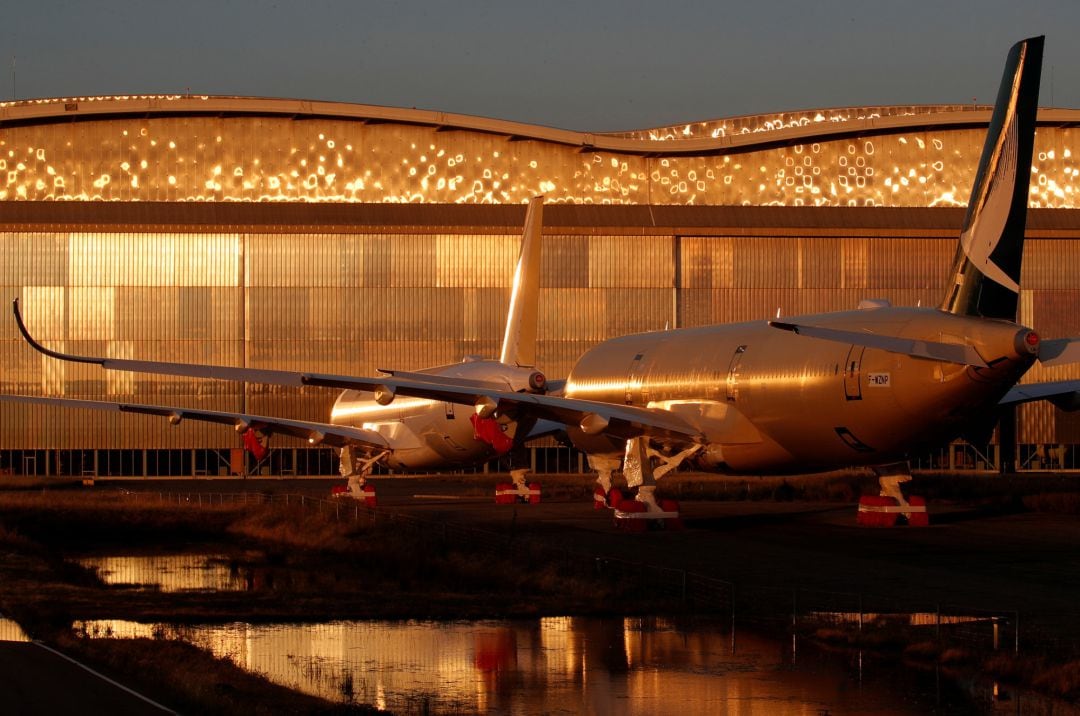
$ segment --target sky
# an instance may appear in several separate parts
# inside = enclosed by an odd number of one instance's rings
[[[635,0],[520,1],[446,0],[309,0],[305,2],[246,0],[30,0],[7,3],[0,13],[0,100],[99,95],[191,93],[324,100],[437,110],[594,132],[639,129],[749,114],[846,106],[992,102],[1008,49],[1017,39],[1046,34],[1041,106],[1080,107],[1080,3],[1075,0],[908,0],[885,3],[874,0],[761,1]]]

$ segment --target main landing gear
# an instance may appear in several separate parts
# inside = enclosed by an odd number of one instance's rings
[[[679,466],[682,462],[700,449],[698,444],[668,457],[648,446],[646,438],[638,437],[627,441],[625,454],[622,461],[623,472],[629,488],[637,488],[636,497],[624,497],[618,488],[612,488],[612,473],[619,468],[620,459],[604,456],[589,456],[589,466],[598,471],[597,485],[594,491],[594,509],[607,508],[613,510],[616,528],[631,532],[643,532],[651,526],[680,530],[683,526],[677,501],[668,499],[657,500],[655,493],[657,480]],[[654,459],[660,464],[654,467]]]
[[[512,483],[500,483],[496,485],[495,496],[495,504],[509,504],[520,503],[535,504],[541,501],[541,487],[539,483],[533,482],[526,484],[526,476],[530,473],[528,469],[520,468],[511,470]]]
[[[929,526],[929,520],[925,498],[918,496],[905,497],[901,489],[901,484],[911,481],[910,468],[906,462],[872,468],[879,478],[880,492],[879,496],[865,495],[860,498],[857,520],[858,526],[881,527],[892,527],[905,524],[909,526]]]
[[[343,486],[339,485],[332,488],[331,495],[335,498],[352,498],[363,502],[368,507],[373,508],[377,506],[377,500],[375,486],[366,482],[375,464],[388,453],[383,451],[373,456],[365,457],[354,454],[352,446],[344,446],[340,452],[339,473],[347,479],[347,484]]]

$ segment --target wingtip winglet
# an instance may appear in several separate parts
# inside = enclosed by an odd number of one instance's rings
[[[101,359],[91,358],[61,353],[47,348],[37,341],[30,333],[25,324],[21,311],[19,298],[16,297],[13,301],[13,311],[17,325],[23,337],[30,346],[39,352],[50,357],[61,360],[72,362],[99,364],[103,362]]]

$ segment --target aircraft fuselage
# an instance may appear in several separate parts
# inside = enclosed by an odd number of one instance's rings
[[[332,410],[331,423],[361,427],[378,432],[386,438],[393,451],[384,460],[390,468],[401,470],[434,469],[450,465],[476,463],[492,459],[499,455],[492,445],[476,438],[471,418],[474,412],[471,406],[420,398],[398,396],[387,402],[379,402],[374,394],[366,391],[346,390],[339,395]],[[470,359],[460,363],[422,370],[425,376],[498,384],[504,389],[518,390],[533,370],[504,365],[498,361]],[[499,419],[500,429],[512,439],[520,428],[519,423],[505,419]]]
[[[765,321],[654,332],[619,337],[600,344],[581,356],[566,382],[566,397],[670,409],[701,428],[708,445],[695,459],[703,469],[749,473],[801,472],[862,464],[879,464],[904,459],[913,448],[946,443],[993,406],[1032,365],[1036,346],[1026,342],[1030,330],[1012,322],[959,316],[932,309],[883,307],[786,319],[792,322],[852,331],[867,331],[919,340],[972,345],[989,367],[977,368],[799,335],[769,326]],[[603,446],[600,439],[571,429],[570,436],[581,449],[616,454],[622,445]]]

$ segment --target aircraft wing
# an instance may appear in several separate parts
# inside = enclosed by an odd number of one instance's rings
[[[972,346],[913,339],[856,331],[851,331],[777,321],[768,321],[771,327],[792,332],[796,334],[843,343],[875,348],[891,352],[953,363],[983,367],[988,366]]]
[[[1047,400],[1063,410],[1071,411],[1080,409],[1080,380],[1064,380],[1051,382],[1020,385],[1015,386],[999,401],[999,405],[1004,406],[1016,405],[1039,400]]]
[[[186,419],[218,423],[233,426],[239,433],[251,428],[264,433],[277,433],[308,440],[314,444],[323,444],[338,447],[349,445],[372,449],[383,450],[390,448],[386,439],[377,432],[352,427],[247,414],[175,407],[46,397],[0,394],[0,401],[17,403],[129,413],[138,413],[165,417],[174,425]]]
[[[524,410],[536,417],[571,427],[579,427],[588,434],[606,434],[621,439],[646,435],[686,442],[701,442],[704,435],[687,421],[667,410],[605,403],[556,396],[505,391],[478,381],[457,380],[423,374],[405,373],[376,377],[360,377],[209,365],[134,360],[66,354],[48,349],[33,338],[24,325],[16,298],[13,307],[19,328],[27,342],[41,353],[60,360],[100,365],[105,369],[299,387],[313,386],[376,392],[376,399],[388,402],[398,395],[491,408]],[[260,417],[259,421],[281,426],[276,431],[307,438],[312,431],[342,439],[365,440],[361,435],[378,435],[344,427]],[[239,414],[202,412],[207,417],[199,418],[185,409],[187,417],[236,424],[252,417]],[[180,410],[169,407],[127,405],[126,410],[169,416]],[[68,401],[71,407],[98,407],[83,401]],[[23,402],[62,401],[66,399],[25,398]],[[115,403],[101,403],[100,409],[119,409]]]
[[[1080,362],[1080,338],[1075,338],[1052,339],[1043,341],[1040,347],[1039,359],[1042,364],[1052,366]]]

